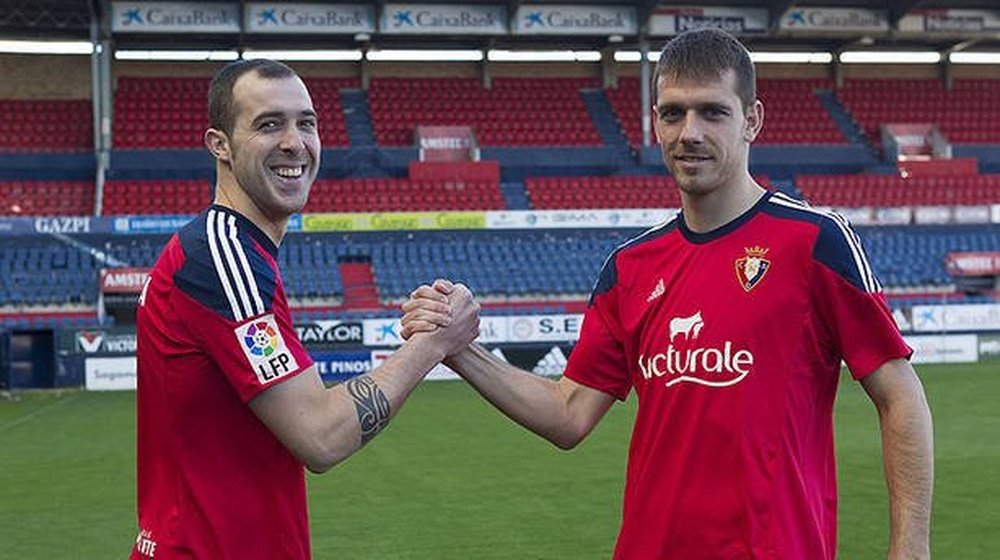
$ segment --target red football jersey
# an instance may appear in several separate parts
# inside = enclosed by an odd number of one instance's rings
[[[837,498],[832,416],[842,359],[858,380],[892,359],[909,356],[858,239],[842,217],[817,211],[782,194],[768,194],[742,216],[713,232],[695,233],[686,228],[681,215],[618,248],[605,263],[565,376],[623,400],[634,387],[639,402],[629,451],[622,525],[614,554],[617,559],[835,559]]]
[[[295,376],[313,364],[294,332],[276,261],[277,246],[249,220],[230,209],[214,205],[171,238],[152,271],[138,308],[137,466],[139,535],[132,553],[132,559],[210,558],[215,559],[309,559],[310,553],[304,467],[252,412],[246,403],[266,388]]]

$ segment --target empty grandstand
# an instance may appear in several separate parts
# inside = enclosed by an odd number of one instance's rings
[[[512,24],[491,35],[443,32],[453,42],[438,58],[464,53],[466,60],[391,60],[392,48],[440,46],[418,34],[399,34],[372,20],[367,42],[327,29],[349,55],[343,61],[291,61],[308,83],[319,119],[324,162],[304,213],[293,220],[279,256],[295,315],[309,320],[390,319],[398,316],[397,305],[415,285],[443,276],[466,282],[483,298],[488,314],[577,313],[584,308],[602,261],[616,245],[674,214],[681,205],[675,182],[666,173],[652,127],[650,76],[657,46],[690,22],[716,22],[712,10],[677,10],[668,3],[628,2],[619,7],[626,20],[644,23],[599,35],[583,31],[543,37],[568,50],[557,60],[523,62],[523,54],[540,51],[531,34]],[[889,12],[871,2],[831,10],[809,1],[794,6],[827,14],[830,29],[806,28],[773,2],[721,3],[749,29],[744,37],[758,58],[758,95],[765,107],[764,128],[752,146],[751,169],[759,184],[835,211],[852,220],[895,309],[906,310],[917,302],[992,302],[996,290],[955,275],[948,256],[960,253],[991,254],[999,250],[1000,175],[997,64],[965,65],[955,55],[966,49],[988,54],[992,40],[973,28],[950,35],[925,32],[929,19],[993,13],[974,1]],[[101,11],[74,16],[68,1],[35,6],[47,16],[27,20],[28,5],[0,22],[13,35],[75,28],[88,41],[92,16],[108,45],[87,56],[0,54],[0,63],[21,79],[0,85],[0,271],[0,325],[13,332],[57,332],[62,328],[129,326],[117,307],[123,298],[101,286],[102,271],[143,270],[151,266],[170,233],[197,213],[213,198],[213,163],[203,148],[207,87],[218,61],[156,61],[141,53],[185,51],[199,43],[217,53],[249,56],[273,45],[276,36],[290,49],[308,48],[314,40],[289,30],[270,35],[248,19],[242,44],[223,32],[210,38],[189,32],[193,45],[170,47]],[[933,64],[852,64],[841,50],[899,50],[903,38],[947,59]],[[894,33],[837,28],[839,9],[883,15]],[[788,37],[796,37],[805,53],[792,52]],[[780,63],[776,54],[810,56]],[[514,21],[524,8],[514,3]]]

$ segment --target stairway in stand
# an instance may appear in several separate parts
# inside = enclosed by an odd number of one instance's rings
[[[380,307],[377,291],[374,282],[373,270],[370,260],[356,257],[347,260],[341,260],[338,264],[344,288],[344,306],[349,309],[371,309]]]

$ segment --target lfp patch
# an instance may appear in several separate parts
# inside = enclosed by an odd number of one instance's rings
[[[286,346],[273,314],[269,314],[254,319],[237,327],[234,332],[251,366],[262,384],[269,383],[298,369],[298,365],[294,357]]]

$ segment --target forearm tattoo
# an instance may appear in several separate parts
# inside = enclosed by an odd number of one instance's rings
[[[366,444],[387,426],[391,414],[389,400],[375,382],[368,376],[360,376],[346,382],[346,388],[355,403],[361,430],[361,442],[362,446]]]

